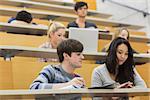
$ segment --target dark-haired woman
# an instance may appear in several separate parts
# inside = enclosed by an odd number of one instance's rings
[[[114,88],[145,88],[147,87],[144,81],[140,76],[134,67],[133,52],[131,47],[129,43],[126,39],[119,37],[115,39],[114,39],[110,45],[108,52],[107,58],[106,59],[106,63],[102,65],[101,65],[94,69],[92,76],[92,87],[100,87],[108,85],[113,84]],[[128,100],[128,98],[124,99],[118,99],[121,100]]]

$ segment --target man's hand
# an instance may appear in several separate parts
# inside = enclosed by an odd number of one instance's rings
[[[79,77],[77,77],[73,78],[70,82],[69,80],[68,85],[72,85],[76,87],[80,87],[80,88],[85,86],[85,82],[83,78]]]

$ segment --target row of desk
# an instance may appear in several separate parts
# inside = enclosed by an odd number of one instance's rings
[[[64,0],[42,0],[43,3],[53,4],[57,5],[68,6],[74,6],[75,2],[71,0],[67,1],[67,2]],[[31,0],[29,1],[41,2],[41,0]]]
[[[0,31],[8,32],[13,33],[23,34],[34,35],[46,35],[48,28],[47,26],[41,25],[24,25],[12,24],[8,23],[0,22]],[[150,42],[150,38],[146,36],[132,35],[130,37],[130,41],[135,42],[145,42],[143,43],[147,42]],[[102,39],[111,40],[112,38],[113,33],[111,33],[105,30],[99,29],[99,34],[100,32],[99,37],[99,39]],[[67,31],[68,33],[68,30]]]
[[[4,5],[8,5],[12,6],[21,7],[31,8],[38,9],[47,10],[59,12],[68,13],[75,15],[74,10],[72,5],[72,7],[70,6],[63,6],[55,4],[53,4],[43,3],[43,1],[37,2],[26,0],[1,0],[0,3],[0,4]],[[94,17],[105,18],[107,18],[111,16],[110,14],[103,13],[93,10],[88,10],[88,16],[93,16],[94,14]]]
[[[130,96],[128,97],[135,96],[150,96],[150,89],[148,88],[143,88],[145,89],[138,88],[140,89],[82,89],[66,90],[61,89],[59,90],[48,89],[46,90],[0,90],[0,99],[4,100],[7,99],[5,100],[12,99],[37,99],[37,98],[41,100],[43,99],[41,98],[49,98],[48,100],[50,99],[51,100],[50,98],[63,98],[63,100],[68,100],[64,98],[66,98],[78,96],[85,97],[105,97],[120,96],[118,97],[123,96]]]
[[[17,12],[21,11],[22,10],[26,10],[31,13],[34,17],[35,18],[50,20],[61,21],[71,22],[75,20],[78,17],[75,15],[70,14],[66,13],[58,12],[57,13],[53,11],[43,10],[29,8],[17,7],[12,6],[0,5],[0,14],[3,16],[16,16]],[[145,26],[137,25],[133,24],[124,22],[111,20],[107,19],[103,19],[94,17],[86,17],[86,20],[90,22],[97,24],[95,25],[100,25],[114,27],[118,27],[125,26],[131,29],[140,29],[144,27]]]
[[[109,97],[112,96],[149,96],[150,94],[150,89],[148,88],[146,89],[93,89],[65,90],[0,90],[0,99],[4,100],[4,99],[8,100],[9,99],[34,99],[39,98],[41,99],[46,97],[47,98],[56,98],[54,97],[62,98],[66,98],[76,96],[86,97],[105,96]],[[42,57],[47,58],[51,57],[53,58],[57,58],[56,50],[52,49],[35,48],[31,47],[17,46],[0,46],[0,56],[6,58],[4,59],[9,58],[17,56],[28,57]],[[46,34],[47,28],[47,27],[30,26],[28,26],[14,25],[6,23],[0,23],[0,30],[3,31],[9,32],[15,31],[31,33],[37,35],[38,33],[41,35]],[[40,18],[55,19],[59,18],[65,20],[75,20],[76,16],[67,15],[63,14],[58,14],[50,12],[43,12],[43,13],[36,11],[29,10],[36,18]],[[133,25],[125,23],[121,23],[121,22],[105,20],[95,18],[95,19],[89,17],[89,18],[86,19],[97,24],[101,24],[111,26],[128,26],[135,29],[141,28],[144,26]],[[20,0],[4,0],[0,2],[2,4],[6,3],[6,1],[12,2],[16,2],[14,3],[9,3],[11,4],[15,4],[18,6],[22,6],[26,7],[27,4],[31,4],[29,6],[30,8],[34,8],[38,7],[41,8],[50,6],[54,8],[52,5],[48,4],[42,4],[42,2],[39,6],[38,3]],[[105,58],[107,54],[103,52],[84,52],[85,59],[92,60],[100,60]],[[17,9],[5,8],[1,7],[0,10],[1,15],[7,15],[11,16],[17,14],[15,13],[19,11],[22,9]],[[135,58],[137,62],[150,62],[150,54],[134,54],[134,58]],[[150,42],[150,39],[146,37],[142,36],[136,36],[132,35],[130,39],[132,40],[130,41],[143,42]],[[112,35],[113,34],[100,33],[99,35],[99,39],[103,38],[104,39],[111,39]],[[68,7],[62,9],[69,9],[71,13],[72,8],[66,8]],[[92,11],[88,13],[91,14],[96,14],[96,12],[92,12]],[[58,6],[56,7],[60,8],[62,7]],[[47,10],[50,9],[49,7]]]
[[[9,58],[17,56],[24,57],[31,57],[46,58],[57,58],[57,54],[55,49],[51,49],[37,48],[32,47],[18,46],[10,46],[4,45],[2,46],[1,44],[0,49],[0,56],[3,57],[5,58],[3,59],[11,59]],[[105,58],[107,54],[108,53],[102,52],[83,52],[84,57],[85,55],[85,60],[101,60],[105,59]],[[140,62],[142,63],[146,62],[150,62],[150,54],[144,53],[140,53],[142,54],[134,54],[134,58],[136,62]]]

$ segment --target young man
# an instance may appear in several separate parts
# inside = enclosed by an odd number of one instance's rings
[[[97,28],[97,26],[93,23],[87,22],[85,18],[87,15],[88,6],[87,3],[83,2],[76,2],[75,6],[74,7],[75,12],[78,16],[78,18],[74,21],[68,24],[67,28],[73,27],[82,28]]]
[[[67,39],[69,40],[65,40],[60,43],[57,48],[57,52],[59,59],[60,64],[56,65],[49,65],[43,68],[43,69],[40,73],[38,77],[34,80],[30,87],[30,89],[70,89],[79,88],[83,88],[85,85],[83,78],[76,74],[74,72],[76,68],[80,68],[82,65],[82,59],[84,59],[84,57],[82,53],[83,49],[83,45],[78,41],[73,39]]]
[[[11,20],[10,18],[11,21],[8,22],[15,24],[20,24],[24,25],[33,24],[31,23],[33,19],[32,14],[24,10],[23,10],[19,12],[18,12],[16,16],[17,17]]]

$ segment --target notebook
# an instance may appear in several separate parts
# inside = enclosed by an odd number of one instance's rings
[[[98,29],[88,28],[69,28],[69,38],[71,39],[75,39],[81,42],[84,46],[84,51],[89,52],[97,52],[98,50],[98,35],[99,37],[98,33],[99,35]]]
[[[106,85],[101,87],[91,87],[87,89],[114,89],[115,88],[115,84],[108,84],[110,85]]]

